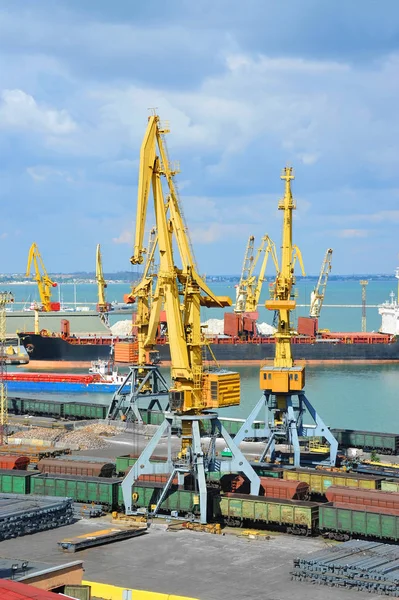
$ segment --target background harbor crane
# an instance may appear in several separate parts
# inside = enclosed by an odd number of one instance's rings
[[[262,410],[265,425],[256,432],[266,438],[267,442],[260,456],[262,462],[267,455],[274,461],[276,441],[293,446],[294,465],[299,467],[301,462],[299,436],[312,438],[319,437],[325,438],[329,444],[330,452],[329,461],[331,465],[335,465],[338,446],[337,442],[315,409],[304,394],[305,376],[305,365],[295,364],[292,353],[291,340],[293,333],[291,326],[290,314],[296,307],[294,288],[295,281],[294,268],[298,260],[304,276],[304,269],[300,251],[292,242],[292,213],[296,206],[291,190],[291,182],[294,177],[292,168],[286,167],[280,178],[285,181],[285,193],[278,205],[279,210],[283,211],[283,228],[281,258],[275,281],[272,287],[272,299],[266,301],[266,308],[277,313],[277,331],[275,335],[275,356],[273,366],[263,366],[260,371],[260,387],[264,393],[234,439],[237,444],[247,438],[252,438],[254,422],[259,416]],[[314,425],[310,426],[303,423],[305,408],[314,421]]]
[[[54,310],[60,310],[60,306],[59,303],[51,303],[51,288],[57,287],[57,284],[49,276],[44,265],[40,252],[36,243],[33,243],[30,248],[28,258],[27,267],[25,276],[30,278],[32,266],[33,266],[34,272],[33,279],[37,282],[41,305],[41,310],[46,312]]]
[[[236,294],[236,304],[234,310],[235,313],[250,312],[255,312],[258,306],[263,284],[265,280],[265,275],[269,254],[271,254],[275,266],[278,264],[275,244],[266,234],[262,239],[255,256],[254,255],[254,236],[250,236],[247,244],[240,281],[237,287]],[[256,267],[263,253],[263,257],[258,275],[255,275]]]
[[[110,308],[110,304],[106,302],[105,291],[107,284],[103,272],[102,260],[100,244],[98,244],[96,250],[96,279],[98,290],[98,302],[96,307],[97,311],[103,314],[108,312]]]
[[[330,247],[326,252],[324,257],[319,276],[317,283],[314,289],[311,294],[309,317],[319,318],[320,316],[322,306],[324,301],[325,293],[329,275],[331,271],[332,265],[332,255],[333,251]]]

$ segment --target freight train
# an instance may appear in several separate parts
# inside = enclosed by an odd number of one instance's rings
[[[311,535],[320,534],[331,539],[346,540],[353,536],[399,542],[399,515],[397,509],[379,508],[366,503],[370,501],[363,497],[364,504],[347,504],[321,503],[263,497],[252,497],[245,494],[228,493],[222,494],[211,490],[208,495],[209,501],[208,514],[212,516],[212,520],[231,526],[238,527],[245,525],[279,530],[298,535]],[[123,497],[120,479],[112,478],[85,477],[68,475],[38,475],[24,471],[8,471],[0,470],[0,492],[9,493],[58,496],[62,497],[69,496],[78,502],[100,504],[107,510],[123,510]],[[161,513],[178,515],[184,518],[190,518],[199,513],[198,494],[190,490],[182,489],[176,485],[172,485],[161,507]],[[163,484],[156,482],[137,482],[132,491],[135,508],[151,510],[162,492]],[[392,497],[392,493],[381,491],[373,493],[378,495]],[[351,490],[351,494],[356,494],[358,490]]]

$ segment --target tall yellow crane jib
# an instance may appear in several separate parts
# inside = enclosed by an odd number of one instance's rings
[[[246,309],[246,304],[248,289],[248,282],[252,274],[254,258],[254,236],[250,235],[247,243],[240,280],[236,292],[236,304],[234,310],[237,313],[243,313]]]
[[[34,269],[33,279],[37,282],[39,294],[42,306],[42,310],[47,312],[52,310],[51,305],[51,288],[58,286],[48,275],[38,248],[37,244],[33,243],[30,248],[29,252],[26,272],[25,276],[30,278],[32,265]]]
[[[98,244],[96,250],[96,278],[98,289],[98,299],[97,310],[100,312],[107,312],[109,309],[109,305],[106,301],[105,294],[105,289],[107,288],[107,284],[103,274],[103,270],[101,252],[100,244]]]
[[[261,389],[270,390],[274,393],[286,393],[290,391],[297,391],[303,389],[305,377],[305,370],[303,366],[295,366],[291,350],[291,338],[293,334],[290,322],[290,312],[295,309],[296,304],[293,293],[293,288],[295,281],[294,269],[298,260],[304,275],[304,270],[302,258],[300,251],[292,242],[292,212],[296,208],[291,189],[291,182],[294,177],[292,167],[286,167],[280,178],[285,181],[285,193],[278,205],[279,210],[283,210],[283,229],[280,267],[277,273],[273,289],[273,299],[267,301],[265,305],[267,309],[276,311],[278,315],[275,350],[274,367],[263,367],[260,374],[260,383]],[[282,399],[282,404],[286,401]]]
[[[198,272],[174,178],[179,169],[170,164],[164,135],[170,130],[160,122],[158,115],[153,115],[149,121],[141,147],[136,226],[132,264],[143,263],[145,251],[143,244],[150,191],[152,191],[156,221],[158,257],[159,263],[156,275],[156,284],[149,303],[149,292],[153,284],[153,277],[146,268],[140,283],[135,288],[137,307],[136,323],[139,352],[139,365],[144,363],[147,354],[155,345],[161,307],[166,309],[168,334],[171,357],[171,373],[173,384],[171,391],[171,409],[181,414],[199,414],[205,408],[216,408],[219,402],[223,405],[239,404],[239,374],[234,372],[233,378],[221,378],[218,385],[218,372],[213,372],[212,377],[203,370],[203,351],[206,344],[201,329],[200,306],[223,306],[232,305],[229,298],[215,295]],[[174,248],[178,250],[181,266],[176,266]],[[182,447],[190,442],[183,432]]]
[[[156,143],[159,117],[155,115],[149,117],[147,127],[140,150],[140,161],[138,181],[137,205],[134,250],[131,259],[132,264],[141,264],[144,260],[143,254],[145,250],[143,246],[148,202],[156,153]]]
[[[320,316],[322,306],[324,301],[325,293],[329,275],[331,271],[332,265],[332,256],[333,250],[330,248],[327,250],[322,263],[318,281],[315,288],[311,294],[311,298],[309,316],[317,318]]]

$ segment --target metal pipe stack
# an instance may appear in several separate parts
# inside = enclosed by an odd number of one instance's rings
[[[353,589],[355,590],[394,597],[399,597],[399,547],[381,543],[356,540],[353,540],[334,546],[302,558],[294,559],[294,568],[291,573],[293,581],[302,581],[332,587]]]
[[[51,529],[72,523],[74,518],[73,509],[73,501],[69,498],[48,497],[38,498],[27,498],[17,494],[0,494],[0,541],[46,530]]]

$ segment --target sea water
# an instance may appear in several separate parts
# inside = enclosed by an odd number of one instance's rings
[[[349,364],[343,365],[328,365],[318,366],[310,365],[306,367],[306,395],[327,424],[332,427],[337,427],[389,432],[399,432],[399,363],[354,365]],[[341,305],[335,308],[323,307],[319,326],[334,331],[359,331],[361,322],[361,308],[350,308],[346,305],[361,305],[361,287],[356,279],[328,282],[325,304]],[[262,394],[259,389],[259,370],[256,366],[236,367],[241,376],[241,406],[221,410],[221,414],[227,416],[245,418]],[[387,300],[391,291],[396,291],[396,282],[393,277],[391,281],[370,279],[367,288],[367,304],[378,304]],[[67,397],[62,394],[51,397],[65,400],[94,402],[105,404],[109,402],[110,394],[74,394]],[[89,284],[79,284],[76,293],[78,303],[96,303],[96,286]],[[308,304],[314,281],[300,281],[297,287],[298,291],[297,304]],[[130,290],[127,284],[109,284],[108,299],[122,301],[123,294]],[[378,330],[381,321],[377,308],[369,307],[367,311],[367,331]],[[229,295],[234,299],[235,289],[233,284],[219,283],[210,283],[216,294]],[[20,301],[27,296],[29,286],[9,286],[16,298]],[[73,285],[62,285],[64,302],[73,302],[74,297]],[[203,319],[222,317],[223,309],[205,309]],[[259,321],[271,322],[270,315],[263,307],[260,311]],[[297,316],[306,315],[309,310],[305,307],[299,307],[296,312]],[[262,296],[262,303],[267,297],[268,291],[266,283]],[[117,315],[114,319],[127,319],[129,315]],[[162,369],[168,377],[169,369]],[[312,419],[305,417],[305,421],[310,423]],[[61,363],[57,370],[62,368]]]

